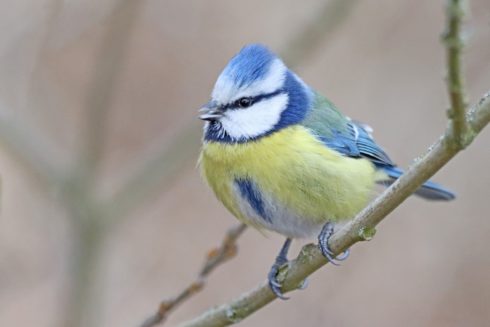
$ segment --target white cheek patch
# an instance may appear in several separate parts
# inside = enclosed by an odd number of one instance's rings
[[[262,135],[272,130],[276,124],[280,121],[282,112],[286,109],[289,99],[287,94],[280,94],[272,98],[263,100],[245,109],[228,110],[220,121],[223,128],[230,137],[236,140],[252,138]]]
[[[287,68],[280,59],[275,59],[271,64],[266,76],[264,78],[245,86],[237,87],[231,79],[226,75],[220,75],[216,83],[212,93],[212,98],[219,103],[225,104],[233,102],[235,100],[245,96],[250,97],[256,96],[262,94],[271,93],[279,89],[283,86],[286,75]]]

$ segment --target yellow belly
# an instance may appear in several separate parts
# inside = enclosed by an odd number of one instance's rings
[[[327,221],[336,222],[351,218],[365,206],[371,195],[375,183],[380,177],[372,163],[365,159],[356,159],[343,156],[327,147],[302,126],[292,126],[255,141],[238,144],[231,144],[212,142],[204,142],[200,160],[202,174],[221,202],[241,221],[282,232],[281,228],[254,222],[240,206],[234,186],[235,180],[246,178],[253,181],[260,191],[274,200],[275,206],[283,206],[296,217],[312,224],[322,224]]]

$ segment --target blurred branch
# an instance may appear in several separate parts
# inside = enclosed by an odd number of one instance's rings
[[[64,184],[63,197],[63,203],[68,211],[73,232],[69,265],[70,269],[70,278],[67,301],[64,305],[62,321],[63,325],[72,327],[85,326],[95,326],[94,320],[100,308],[96,279],[99,256],[105,235],[106,212],[100,208],[99,200],[95,194],[97,169],[102,157],[103,148],[105,144],[108,118],[114,91],[121,71],[125,68],[124,61],[132,30],[142,5],[144,1],[122,0],[117,2],[109,19],[94,66],[94,74],[86,96],[87,118],[85,141],[79,155],[77,165]]]
[[[65,176],[65,172],[60,165],[55,162],[51,155],[47,153],[47,147],[42,144],[39,136],[34,133],[32,128],[28,123],[21,124],[6,117],[0,117],[0,142],[13,156],[17,158],[25,170],[30,173],[47,188],[51,188],[62,183]],[[58,17],[63,7],[63,0],[54,0],[49,3],[49,9],[46,21],[46,26],[32,72],[33,76],[29,84],[28,94],[27,98],[32,98],[29,94],[33,90],[34,77],[42,65],[42,61],[47,51],[48,45],[54,31]],[[8,112],[3,104],[0,104],[0,112]]]
[[[35,178],[46,186],[51,187],[62,182],[64,171],[56,165],[47,153],[42,149],[47,149],[41,143],[38,136],[33,133],[31,128],[26,124],[23,126],[11,120],[4,117],[0,117],[0,141],[13,156],[18,158],[20,163],[24,166],[25,170],[35,175]],[[43,39],[34,65],[33,74],[38,71],[45,53],[59,15],[63,6],[63,0],[53,0],[50,4],[50,8],[47,19],[47,26],[43,35]],[[7,112],[6,108],[1,105],[0,111]],[[29,86],[29,93],[32,88],[33,78]]]
[[[48,12],[45,25],[44,32],[42,36],[42,40],[36,56],[31,78],[29,85],[28,95],[29,94],[28,98],[33,98],[32,93],[33,93],[34,85],[38,82],[37,78],[39,73],[44,66],[44,60],[48,52],[49,47],[52,40],[53,35],[56,31],[59,16],[60,16],[63,10],[64,0],[52,0],[48,6]]]
[[[229,229],[224,238],[220,247],[213,249],[209,251],[204,264],[196,280],[184,289],[180,294],[173,298],[161,302],[158,311],[152,316],[147,319],[141,326],[144,327],[152,327],[166,320],[168,314],[178,306],[203,289],[207,277],[215,268],[236,256],[237,250],[236,242],[239,237],[246,229],[246,225],[240,224]]]
[[[331,248],[336,256],[359,241],[368,240],[374,235],[376,225],[380,222],[429,178],[434,174],[456,155],[461,149],[450,145],[451,139],[451,127],[448,127],[445,135],[418,161],[403,175],[370,204],[357,215],[354,219],[333,235],[329,242]],[[179,326],[182,327],[208,327],[226,326],[239,322],[264,306],[276,299],[269,287],[267,281],[227,304],[209,310],[198,317]],[[280,271],[278,279],[286,293],[299,287],[304,279],[327,263],[325,259],[316,245],[311,244],[304,246],[296,259],[292,261]],[[490,121],[490,95],[486,94],[484,98],[472,110],[468,118],[473,132],[467,136],[469,144],[474,138]]]
[[[195,124],[191,124],[192,128],[185,128],[180,131],[178,135],[164,145],[159,145],[157,151],[152,151],[143,159],[139,159],[144,163],[133,169],[133,172],[127,180],[111,198],[105,204],[105,209],[108,213],[109,224],[116,221],[122,221],[123,217],[129,215],[133,210],[151,197],[160,190],[159,186],[176,177],[177,173],[187,164],[191,162],[194,164],[200,145],[199,141],[202,133],[201,129]]]
[[[424,156],[413,165],[396,181],[331,238],[329,244],[336,256],[357,242],[371,239],[375,232],[375,227],[391,212],[466,146],[470,144],[478,134],[490,121],[490,91],[470,111],[465,118],[464,107],[464,91],[462,87],[459,66],[461,45],[456,52],[449,55],[456,57],[448,61],[448,71],[455,76],[449,78],[449,90],[454,114],[449,116],[453,123],[448,126],[445,134],[430,149]],[[244,294],[227,304],[209,310],[200,316],[181,325],[183,327],[227,326],[239,322],[264,306],[276,299],[269,287],[267,282],[264,282],[255,289]],[[327,263],[317,246],[310,244],[304,247],[296,259],[283,267],[278,276],[278,280],[283,286],[283,291],[287,292],[298,288],[305,278]],[[456,26],[456,35],[459,35],[459,28],[462,14],[455,15],[452,11],[447,13],[449,21]],[[460,5],[458,0],[450,0],[452,4]],[[451,86],[456,81],[456,90]],[[449,52],[454,51],[449,47]]]
[[[130,35],[143,3],[143,1],[128,0],[123,0],[118,2],[113,13],[108,19],[106,32],[101,42],[100,50],[97,56],[96,63],[94,67],[94,75],[86,97],[87,101],[86,105],[88,110],[86,131],[87,133],[84,146],[84,150],[80,161],[83,165],[82,170],[82,174],[95,174],[102,155],[106,137],[108,114],[112,102],[114,90],[117,84],[117,80],[124,68],[124,60],[126,57],[126,50],[130,41]]]
[[[62,180],[64,171],[56,163],[52,161],[48,153],[44,149],[47,149],[42,143],[39,137],[33,133],[32,129],[27,126],[22,126],[11,119],[7,119],[3,114],[0,118],[0,146],[2,146],[14,156],[18,159],[21,165],[38,180],[44,185],[51,186],[58,184]],[[8,112],[0,103],[0,112]]]
[[[354,7],[358,0],[331,0],[326,2],[310,21],[308,21],[292,39],[288,41],[280,55],[284,60],[291,67],[297,66],[301,62],[320,45],[322,40],[328,39],[342,24],[346,19]]]
[[[452,136],[457,147],[464,147],[466,144],[464,137],[467,130],[467,123],[465,117],[466,104],[465,100],[464,79],[462,73],[462,51],[464,43],[461,31],[461,22],[464,15],[463,0],[447,0],[446,15],[446,30],[443,37],[446,48],[447,65],[448,71],[447,84],[447,88],[450,100],[451,107],[448,111],[448,116],[451,120],[452,128]]]

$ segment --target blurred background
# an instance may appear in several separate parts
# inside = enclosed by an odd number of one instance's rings
[[[160,300],[176,294],[196,277],[208,249],[219,244],[225,232],[235,221],[203,183],[196,168],[201,130],[196,111],[207,100],[217,75],[231,57],[246,43],[261,42],[278,52],[306,82],[330,98],[346,114],[373,126],[376,138],[402,167],[408,165],[441,135],[445,127],[448,102],[444,84],[445,62],[440,37],[444,24],[444,1],[363,0],[297,1],[243,1],[26,0],[0,2],[0,171],[2,178],[0,233],[0,326],[136,326],[155,311]],[[327,267],[312,276],[307,290],[293,293],[287,302],[277,301],[242,322],[242,326],[488,326],[490,322],[490,230],[489,203],[490,131],[488,127],[467,150],[450,162],[434,179],[458,193],[456,202],[432,204],[412,197],[379,226],[373,241],[354,246],[350,259],[340,267]],[[174,312],[165,325],[172,326],[234,297],[263,281],[282,242],[282,237],[248,230],[239,240],[239,256],[213,273],[205,290]],[[465,65],[470,104],[490,88],[490,1],[470,0]],[[302,243],[297,241],[291,255],[296,254]]]

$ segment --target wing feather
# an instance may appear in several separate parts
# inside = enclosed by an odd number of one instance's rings
[[[331,102],[319,94],[315,92],[315,99],[312,103],[312,107],[305,119],[303,125],[308,128],[327,146],[346,156],[357,158],[363,157],[368,159],[378,166],[393,166],[395,165],[386,153],[374,140],[371,135],[371,128],[364,124],[354,121],[349,118],[342,115]]]

